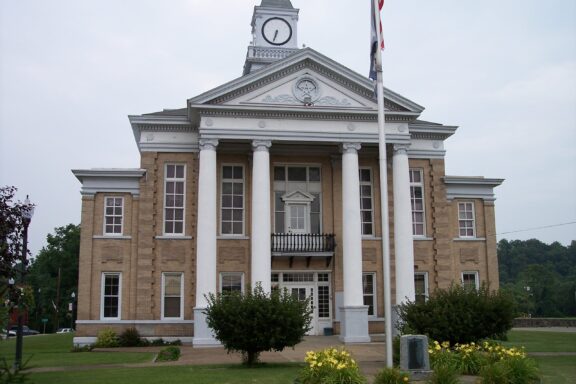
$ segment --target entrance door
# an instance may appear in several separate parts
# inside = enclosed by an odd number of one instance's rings
[[[288,229],[288,233],[308,233],[309,223],[308,204],[303,204],[292,203],[287,205],[286,226]]]
[[[310,335],[317,335],[317,317],[314,293],[314,287],[310,286],[298,286],[292,286],[289,288],[291,293],[293,297],[295,297],[300,301],[304,301],[308,298],[310,298],[310,305],[312,309],[311,320],[311,329],[305,334]]]

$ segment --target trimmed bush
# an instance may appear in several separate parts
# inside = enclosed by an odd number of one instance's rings
[[[208,307],[205,312],[208,326],[214,331],[215,338],[220,341],[229,352],[238,351],[243,354],[245,363],[250,366],[258,361],[259,354],[263,351],[281,351],[286,347],[292,347],[302,341],[305,334],[310,329],[311,313],[309,301],[301,301],[289,294],[287,290],[273,292],[269,294],[265,293],[259,284],[252,291],[248,290],[245,294],[238,292],[214,295],[214,294],[207,295]]]
[[[118,337],[115,331],[110,328],[105,328],[100,330],[97,337],[97,340],[94,346],[98,348],[109,348],[118,347],[119,345]]]
[[[496,338],[511,329],[514,316],[513,305],[511,298],[502,292],[489,291],[488,287],[484,285],[479,290],[462,287],[458,285],[453,285],[447,290],[436,290],[428,301],[421,303],[409,302],[400,306],[399,314],[404,326],[403,333],[426,334],[430,339],[448,341],[452,344],[476,342],[488,338]]]
[[[130,327],[132,328],[128,328],[121,333],[118,340],[121,347],[134,347],[141,346],[146,344],[141,338],[139,333],[136,328]]]
[[[179,347],[175,346],[169,346],[169,347],[162,349],[159,353],[156,359],[156,362],[158,362],[177,361],[179,359],[181,352]]]

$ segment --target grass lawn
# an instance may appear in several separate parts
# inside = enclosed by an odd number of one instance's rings
[[[137,383],[142,384],[248,384],[292,384],[303,364],[267,364],[256,368],[246,368],[239,365],[204,366],[174,366],[131,368],[103,369],[84,371],[54,372],[44,373],[34,373],[30,377],[35,384],[100,384],[104,383],[125,384]]]
[[[73,334],[49,334],[45,335],[27,336],[23,338],[23,362],[30,358],[26,368],[62,366],[72,366],[123,363],[139,363],[152,361],[153,357],[153,353],[121,352],[108,353],[102,352],[91,352],[71,353]],[[15,338],[8,338],[10,339],[0,341],[0,358],[5,358],[7,361],[12,362],[15,354]]]
[[[534,356],[533,358],[536,360],[540,368],[543,378],[543,383],[558,384],[569,384],[576,383],[576,356]]]
[[[506,346],[524,346],[527,352],[576,352],[576,333],[528,331],[515,330],[508,333],[508,341],[503,343]]]

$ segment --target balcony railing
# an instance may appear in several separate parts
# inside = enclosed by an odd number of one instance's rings
[[[283,233],[273,233],[271,237],[272,252],[288,254],[293,253],[317,253],[334,252],[335,246],[336,246],[334,234],[305,234]]]

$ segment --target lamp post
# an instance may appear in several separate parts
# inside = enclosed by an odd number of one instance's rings
[[[25,202],[25,206],[22,211],[23,235],[23,242],[21,258],[21,270],[20,277],[21,289],[23,289],[25,274],[25,267],[27,256],[28,228],[34,212],[34,207],[30,203],[28,196],[27,195]],[[16,351],[14,366],[14,370],[20,370],[22,362],[23,334],[23,306],[22,293],[21,291],[18,300],[18,313],[17,328]]]
[[[75,292],[72,292],[71,297],[70,309],[71,313],[71,323],[70,328],[73,329],[74,329],[74,312],[75,306],[76,296]]]

